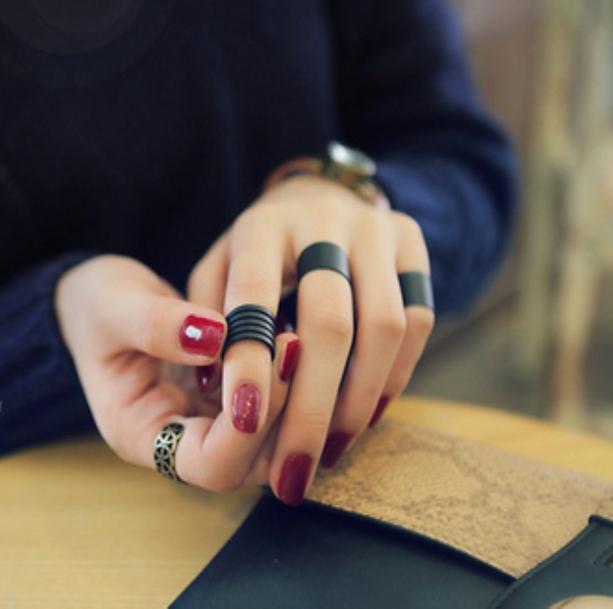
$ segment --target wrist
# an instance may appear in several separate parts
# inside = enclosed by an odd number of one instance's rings
[[[283,163],[270,173],[264,184],[264,192],[283,181],[301,175],[307,175],[318,176],[330,182],[340,185],[344,188],[351,191],[364,202],[376,207],[384,209],[391,209],[391,205],[384,192],[375,180],[376,168],[375,162],[366,155],[358,150],[352,149],[332,141],[322,157],[299,157]]]

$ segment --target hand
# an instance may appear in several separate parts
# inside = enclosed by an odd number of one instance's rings
[[[359,435],[378,420],[388,400],[399,394],[407,384],[433,327],[434,314],[424,307],[403,307],[397,272],[409,271],[430,272],[427,251],[419,226],[405,214],[368,206],[348,189],[323,178],[300,176],[287,180],[266,193],[242,214],[195,267],[189,280],[188,299],[196,304],[227,313],[243,303],[261,304],[276,314],[281,295],[295,285],[296,260],[303,249],[316,241],[332,241],[343,248],[350,259],[353,287],[339,274],[324,270],[308,273],[300,283],[297,314],[301,353],[286,400],[270,400],[272,372],[269,353],[264,345],[250,340],[233,344],[225,354],[222,379],[222,406],[226,424],[220,428],[219,446],[237,480],[270,484],[276,495],[288,504],[299,504],[323,453],[323,465],[330,465],[355,442]],[[339,388],[354,337],[353,307],[357,316],[357,333],[343,388]],[[250,425],[244,426],[245,414],[250,415]],[[250,402],[245,403],[245,386]]]

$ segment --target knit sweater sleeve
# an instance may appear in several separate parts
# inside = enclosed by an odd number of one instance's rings
[[[337,0],[333,5],[333,22],[337,30],[339,98],[343,140],[373,155],[378,165],[378,179],[394,208],[412,216],[421,226],[430,254],[437,313],[446,314],[465,310],[481,292],[503,257],[516,209],[516,162],[513,148],[504,132],[482,106],[468,70],[461,30],[456,15],[444,0],[392,0],[362,4],[361,13],[348,28],[346,16],[356,12],[355,3]]]
[[[62,273],[92,255],[86,252],[71,252],[28,269],[16,275],[0,287],[0,454],[15,450],[30,444],[62,437],[83,430],[94,429],[94,424],[71,357],[62,340],[55,312],[54,301],[55,286]]]

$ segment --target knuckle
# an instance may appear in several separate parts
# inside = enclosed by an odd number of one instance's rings
[[[435,316],[432,310],[419,306],[421,307],[413,307],[409,315],[409,319],[408,323],[411,330],[421,336],[425,336],[426,337],[430,335],[434,327],[435,321]]]
[[[244,231],[254,232],[261,228],[264,230],[277,220],[277,210],[270,205],[259,203],[260,204],[248,206],[235,220],[233,226],[233,230],[240,234]]]
[[[404,233],[411,236],[421,235],[422,231],[420,226],[415,219],[408,215],[404,213],[394,210],[393,215],[397,224]]]
[[[394,312],[389,312],[366,317],[364,321],[364,326],[365,330],[375,333],[378,337],[390,342],[399,342],[405,334],[407,324],[406,317],[402,310],[400,313]]]

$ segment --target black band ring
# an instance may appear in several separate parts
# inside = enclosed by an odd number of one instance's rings
[[[226,317],[228,328],[227,336],[223,351],[223,355],[233,343],[245,340],[254,340],[265,344],[268,348],[274,361],[275,356],[275,330],[276,326],[274,317],[270,311],[260,305],[250,304],[245,304],[237,307],[230,312]]]
[[[227,320],[231,320],[238,316],[242,317],[247,314],[251,314],[259,316],[263,318],[268,318],[272,316],[269,310],[264,307],[260,305],[254,304],[245,304],[235,307],[226,317]]]
[[[434,311],[434,301],[431,281],[430,276],[420,272],[404,272],[398,274],[399,283],[402,295],[403,304],[405,308],[412,305],[423,306]]]
[[[351,283],[348,257],[342,248],[334,243],[321,241],[311,244],[302,251],[297,262],[297,279],[298,283],[309,272],[320,269],[325,269],[334,271],[346,278],[349,283]]]
[[[265,321],[258,319],[245,319],[241,318],[232,321],[231,332],[229,330],[228,334],[232,333],[232,334],[245,329],[257,329],[266,332],[270,332],[274,335],[276,330],[274,326],[267,321]]]

